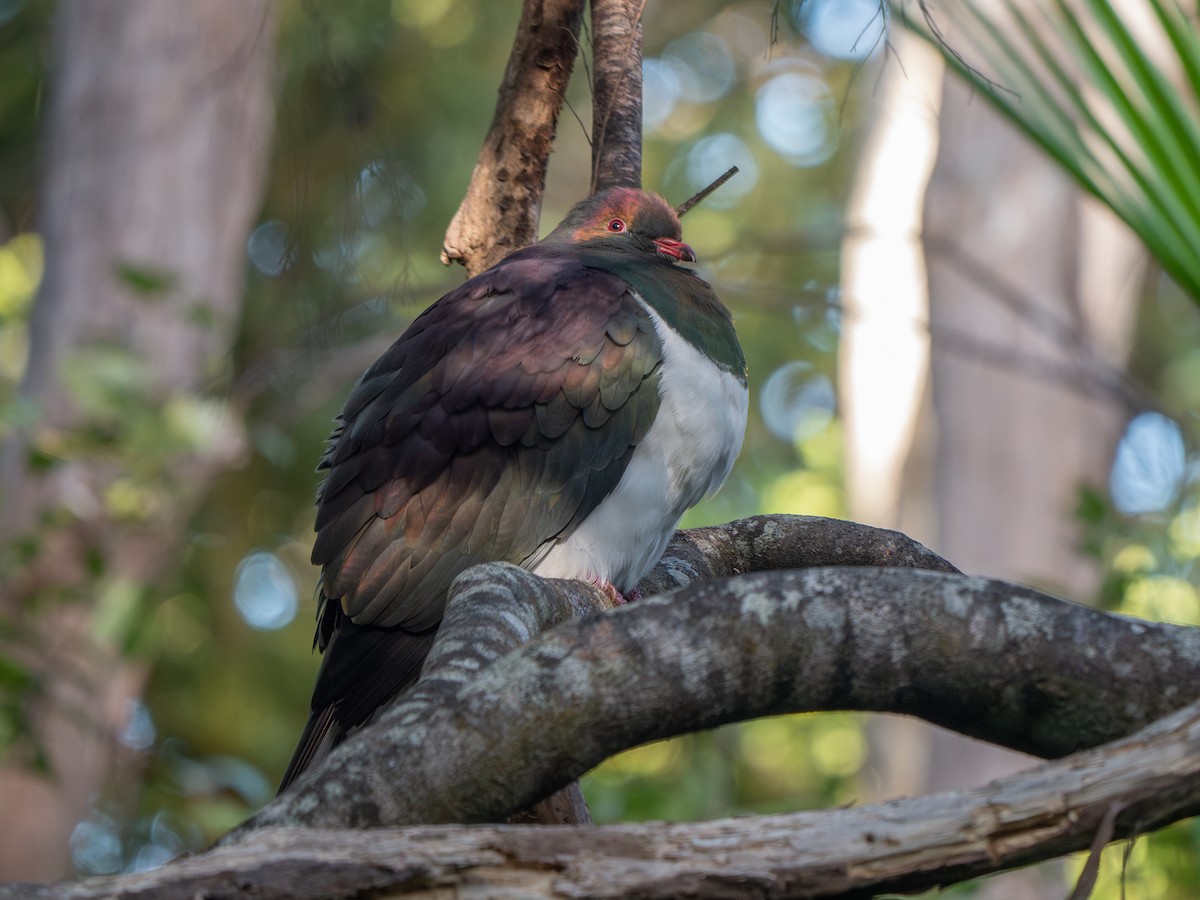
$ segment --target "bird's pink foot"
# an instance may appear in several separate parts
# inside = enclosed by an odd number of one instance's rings
[[[641,594],[635,590],[628,596],[622,595],[609,581],[595,577],[588,577],[588,581],[599,588],[612,602],[614,606],[623,606],[630,600],[640,599]]]

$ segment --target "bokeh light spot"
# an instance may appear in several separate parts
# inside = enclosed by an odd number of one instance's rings
[[[1131,420],[1118,445],[1110,477],[1110,490],[1114,504],[1119,511],[1128,515],[1139,515],[1164,511],[1174,500],[1186,473],[1186,453],[1181,429],[1174,420],[1155,412],[1145,412]]]
[[[835,392],[830,379],[822,373],[813,373],[811,364],[799,360],[786,363],[774,371],[764,382],[760,396],[761,414],[769,430],[779,438],[790,442],[803,440],[823,429],[832,419],[835,407]]]
[[[853,775],[861,769],[866,760],[867,744],[861,727],[853,721],[834,720],[815,730],[811,745],[811,753],[814,764],[818,771],[827,777],[845,777]]]
[[[1112,563],[1112,569],[1116,572],[1124,573],[1147,572],[1153,571],[1158,562],[1154,553],[1151,549],[1143,544],[1131,544],[1122,548],[1114,557]]]
[[[883,45],[885,27],[884,12],[878,0],[808,0],[797,8],[797,23],[806,33],[813,47],[820,53],[837,59],[862,60],[877,52]]]
[[[1200,626],[1200,597],[1195,586],[1181,578],[1163,575],[1152,575],[1147,577],[1134,579],[1127,588],[1121,610],[1124,613],[1155,621],[1163,621],[1181,625]]]
[[[1172,549],[1177,558],[1186,561],[1200,559],[1200,507],[1193,507],[1182,512],[1172,520],[1168,529]]]
[[[356,191],[364,220],[369,228],[377,228],[390,218],[395,217],[407,222],[412,220],[426,206],[426,195],[419,185],[405,172],[383,160],[376,160],[361,169],[357,180]]]
[[[251,234],[247,243],[247,252],[251,262],[260,273],[269,277],[278,277],[291,265],[293,259],[289,248],[287,226],[279,220],[268,220],[257,227]]]
[[[835,147],[831,125],[834,104],[827,85],[819,75],[787,71],[768,79],[758,90],[756,97],[756,123],[764,141],[780,155],[796,166],[809,167],[822,163],[829,158]]]
[[[393,17],[398,21],[411,27],[424,28],[435,26],[447,15],[452,5],[452,0],[392,0],[391,9]]]
[[[140,700],[132,699],[128,701],[128,717],[124,726],[119,733],[119,739],[124,745],[139,751],[144,751],[153,746],[156,736],[156,729],[148,709]]]
[[[648,58],[643,62],[643,127],[646,132],[654,132],[674,111],[679,103],[681,87],[677,61]]]
[[[148,844],[138,849],[130,871],[135,872],[142,872],[161,867],[179,854],[170,849],[156,844]]]
[[[112,874],[121,871],[123,864],[123,856],[121,840],[116,823],[110,817],[94,812],[89,818],[79,822],[73,830],[69,840],[69,844],[74,864],[79,874],[92,875]]]
[[[800,469],[786,473],[776,478],[761,491],[761,514],[777,513],[837,517],[844,515],[845,503],[844,496],[838,487],[831,483],[824,474]]]
[[[291,575],[284,563],[274,554],[266,551],[255,551],[242,560],[235,573],[234,599],[235,606],[248,624],[257,629],[270,630],[282,628],[291,622],[295,616],[298,605],[297,591]]]
[[[732,57],[724,41],[719,37],[708,32],[697,32],[674,40],[668,45],[664,54],[664,60],[678,63],[676,70],[679,76],[679,90],[682,97],[690,102],[701,103],[712,102],[722,97],[730,88],[734,80],[735,71]]]
[[[797,762],[803,755],[812,733],[812,720],[804,721],[792,716],[753,720],[745,723],[738,728],[740,754],[746,765],[782,791],[794,791],[812,789],[812,771]]]
[[[0,26],[12,20],[26,5],[26,0],[0,0]]]
[[[770,57],[772,43],[771,38],[763,26],[764,22],[755,9],[755,15],[747,15],[728,6],[711,26],[712,30],[721,37],[734,57],[756,64]]]
[[[651,778],[664,776],[678,769],[684,760],[680,742],[667,740],[656,742],[627,750],[609,759],[599,771],[605,777],[620,779],[639,777]]]
[[[0,321],[24,315],[41,279],[44,266],[43,248],[40,236],[30,233],[16,235],[7,243],[0,244]]]

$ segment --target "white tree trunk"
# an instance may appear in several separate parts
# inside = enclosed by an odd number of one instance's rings
[[[1087,374],[1097,361],[1120,370],[1129,347],[1141,254],[1140,244],[1104,209],[1086,200],[1059,169],[954,77],[939,91],[940,67],[927,61],[931,50],[910,38],[897,44],[905,72],[891,72],[891,90],[909,99],[884,111],[871,147],[894,149],[869,157],[859,188],[859,226],[866,236],[847,246],[848,325],[842,360],[852,518],[909,532],[967,571],[1022,581],[1080,600],[1090,599],[1098,582],[1094,566],[1078,554],[1078,531],[1073,512],[1081,485],[1106,486],[1112,452],[1129,412]],[[891,796],[977,784],[1028,764],[1028,758],[906,721],[881,724],[874,739],[882,795]],[[904,321],[881,327],[889,316],[919,317],[928,302],[928,345]],[[927,177],[931,147],[937,153],[922,211],[911,200]],[[900,228],[901,266],[878,236]],[[915,236],[925,234],[925,259],[917,255]],[[893,424],[879,434],[880,408]],[[899,207],[880,203],[887,196],[902,198]],[[928,272],[928,292],[920,281],[923,263]]]

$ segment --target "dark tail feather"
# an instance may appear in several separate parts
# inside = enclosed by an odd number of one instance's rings
[[[415,681],[436,634],[436,627],[416,634],[399,628],[356,627],[347,620],[331,633],[318,674],[309,718],[292,759],[284,775],[279,790],[281,794],[311,766],[330,752],[352,732],[371,720],[379,710],[400,691]]]
[[[319,712],[311,712],[296,749],[279,786],[278,793],[282,793],[317,760],[327,755],[340,740],[344,733],[336,721],[333,706],[327,706]]]

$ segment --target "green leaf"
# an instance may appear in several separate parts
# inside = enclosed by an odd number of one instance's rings
[[[1090,524],[1097,524],[1101,522],[1107,517],[1109,510],[1109,503],[1105,494],[1093,488],[1085,486],[1079,489],[1075,509],[1075,517],[1082,522]]]
[[[32,688],[35,682],[34,676],[28,669],[7,656],[0,655],[0,690],[10,693],[17,693],[24,692]]]
[[[123,262],[116,265],[116,274],[119,280],[147,299],[158,299],[158,295],[163,294],[175,287],[177,279],[174,273],[149,266]]]

